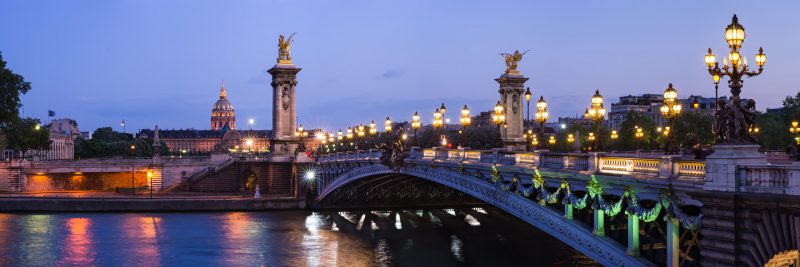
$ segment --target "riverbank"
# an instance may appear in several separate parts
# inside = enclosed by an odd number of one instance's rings
[[[144,198],[71,198],[29,197],[13,198],[5,197],[0,199],[0,212],[130,212],[167,211],[171,212],[182,211],[252,211],[275,210],[294,210],[307,208],[305,199],[283,198],[259,199],[235,197],[228,198],[172,197]]]

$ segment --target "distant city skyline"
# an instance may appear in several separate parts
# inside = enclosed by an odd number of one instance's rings
[[[128,133],[152,127],[209,129],[210,108],[217,99],[223,80],[237,115],[239,129],[246,129],[248,119],[255,119],[254,129],[271,129],[271,88],[266,70],[275,64],[278,35],[297,32],[292,50],[293,61],[302,69],[298,76],[298,118],[305,127],[333,130],[390,116],[393,121],[407,121],[416,110],[429,125],[433,110],[443,102],[454,111],[467,104],[474,114],[491,109],[498,97],[496,79],[505,69],[499,53],[529,50],[518,68],[528,78],[535,100],[542,94],[550,104],[551,120],[583,113],[595,89],[599,89],[609,106],[620,96],[662,92],[671,81],[678,90],[680,99],[691,95],[714,96],[714,87],[702,61],[707,48],[712,48],[720,59],[727,49],[722,33],[735,12],[747,31],[742,53],[751,60],[760,46],[768,56],[763,75],[745,80],[742,97],[756,99],[758,110],[779,106],[784,97],[797,94],[799,78],[792,66],[800,57],[794,50],[800,36],[791,33],[800,23],[794,13],[800,3],[784,1],[754,4],[744,1],[706,2],[684,1],[664,3],[614,2],[565,3],[561,2],[440,2],[410,1],[399,3],[359,1],[346,3],[269,1],[261,2],[170,1],[166,2],[105,2],[87,1],[35,3],[11,0],[0,3],[0,9],[12,11],[0,18],[0,23],[9,26],[0,37],[0,51],[12,70],[31,82],[33,89],[22,98],[24,115],[47,120],[47,110],[57,111],[56,117],[74,118],[83,132],[107,125],[121,131],[120,121],[125,119]],[[720,96],[729,94],[725,79],[720,84]],[[457,120],[457,111],[447,113],[450,120]]]

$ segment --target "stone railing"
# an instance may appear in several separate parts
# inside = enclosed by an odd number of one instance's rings
[[[792,195],[800,195],[800,166],[796,165],[785,165],[781,166],[773,165],[751,165],[747,166],[739,166],[737,181],[740,191],[746,192],[761,193],[785,194]]]
[[[702,182],[705,175],[705,162],[678,158],[673,156],[649,157],[629,157],[617,154],[610,155],[601,153],[591,154],[567,153],[557,153],[542,151],[517,153],[501,150],[472,150],[433,148],[428,149],[412,148],[407,152],[407,160],[431,160],[449,162],[490,163],[488,164],[514,165],[529,168],[538,168],[575,171],[614,175],[622,175],[637,178],[677,179],[693,182]],[[378,160],[383,152],[373,149],[368,151],[345,152],[321,155],[318,163],[360,160]]]

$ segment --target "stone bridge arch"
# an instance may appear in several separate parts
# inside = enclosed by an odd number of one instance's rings
[[[559,213],[517,194],[507,192],[494,185],[467,175],[441,168],[419,167],[405,167],[396,172],[385,166],[368,164],[354,167],[340,168],[332,166],[322,170],[319,184],[317,201],[323,200],[336,190],[354,182],[384,175],[402,174],[427,180],[459,191],[481,200],[510,214],[545,232],[606,266],[653,266],[650,262],[640,257],[632,257],[626,254],[626,248],[610,238],[596,235],[579,223],[565,218]]]

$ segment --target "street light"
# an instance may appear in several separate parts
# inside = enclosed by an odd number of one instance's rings
[[[502,105],[501,106],[500,101],[497,101],[497,103],[494,108],[494,114],[492,115],[492,119],[497,127],[499,139],[498,137],[498,147],[502,147],[502,136],[500,133],[500,128],[503,124],[505,121],[505,115],[503,111],[504,109]]]
[[[585,118],[590,120],[594,122],[595,126],[595,131],[599,132],[599,123],[605,119],[606,110],[603,106],[604,100],[602,96],[597,89],[595,93],[591,99],[591,103],[590,107],[586,109]],[[596,151],[600,151],[602,148],[599,138],[596,145],[597,147]],[[591,139],[594,140],[594,138]]]
[[[391,117],[386,117],[384,125],[384,129],[386,133],[392,132],[392,122],[390,118]]]
[[[372,135],[370,136],[377,134],[377,128],[375,123],[373,119],[370,123],[369,128],[369,135]]]
[[[643,140],[644,134],[643,129],[637,126],[635,126],[635,130],[634,134],[635,138],[641,142],[643,147]]]
[[[665,154],[669,154],[673,152],[671,141],[671,136],[669,136],[669,130],[672,127],[674,118],[680,114],[682,107],[677,98],[678,93],[676,89],[674,89],[671,83],[670,83],[667,89],[666,88],[663,95],[664,97],[663,103],[660,110],[662,117],[668,120],[668,124],[667,128],[664,132],[665,140],[665,145],[664,150]]]
[[[549,114],[547,110],[547,103],[543,98],[543,96],[540,96],[540,99],[536,102],[537,111],[535,115],[535,118],[538,123],[539,121],[540,127],[540,133],[543,139],[544,137],[544,124],[547,120],[549,118]]]
[[[254,123],[254,119],[250,118],[248,121],[249,127],[251,131],[252,129],[252,127]]]
[[[466,130],[469,126],[471,123],[470,111],[467,105],[464,105],[464,106],[461,111],[461,113],[460,124],[462,128],[460,132],[461,134],[461,148],[465,147],[466,143]]]
[[[419,112],[415,112],[412,117],[412,121],[411,126],[414,132],[414,136],[413,143],[414,146],[417,146],[417,131],[422,125],[422,123],[420,121],[420,117],[418,113]]]
[[[800,133],[800,123],[797,121],[792,121],[789,129],[790,133],[791,133],[795,134]]]
[[[610,137],[612,140],[616,140],[618,138],[618,134],[617,130],[612,130],[610,136]]]
[[[132,196],[135,195],[135,169],[134,165],[135,159],[132,159],[131,162],[131,194]],[[131,153],[135,158],[135,151],[136,147],[135,144],[131,144],[130,147]]]
[[[754,108],[754,101],[748,101],[747,106],[743,106],[740,100],[740,95],[743,84],[743,76],[752,77],[760,75],[763,71],[763,67],[766,61],[766,56],[763,52],[763,48],[759,48],[758,52],[755,56],[756,63],[758,67],[757,71],[751,71],[748,65],[746,57],[743,57],[740,53],[741,46],[746,36],[744,27],[739,23],[736,15],[734,15],[731,23],[726,27],[725,34],[726,41],[730,50],[728,57],[723,59],[723,67],[720,68],[715,56],[710,48],[704,58],[705,63],[708,67],[708,71],[714,81],[716,90],[719,79],[724,76],[729,76],[728,82],[732,97],[730,102],[732,106],[719,107],[719,102],[718,98],[717,110],[723,108],[731,111],[715,113],[715,125],[721,125],[716,130],[715,134],[717,143],[728,141],[739,142],[752,143],[757,141],[751,133],[739,131],[735,129],[731,129],[733,123],[720,123],[722,122],[736,120],[732,116],[734,110],[745,110]],[[752,121],[748,118],[743,121],[745,127],[735,127],[739,129],[751,129],[748,121]],[[728,59],[731,61],[731,65],[726,64]],[[753,116],[749,114],[745,116]]]
[[[530,90],[530,87],[528,87],[527,86],[526,91],[524,94],[527,108],[525,124],[525,125],[522,126],[526,126],[529,122],[530,124],[530,101],[532,94]]]
[[[308,134],[305,130],[303,126],[301,125],[296,129],[295,136],[298,137],[306,137]]]
[[[443,122],[442,117],[442,113],[439,108],[437,108],[434,113],[433,116],[433,125],[434,129],[437,129],[442,126]]]

